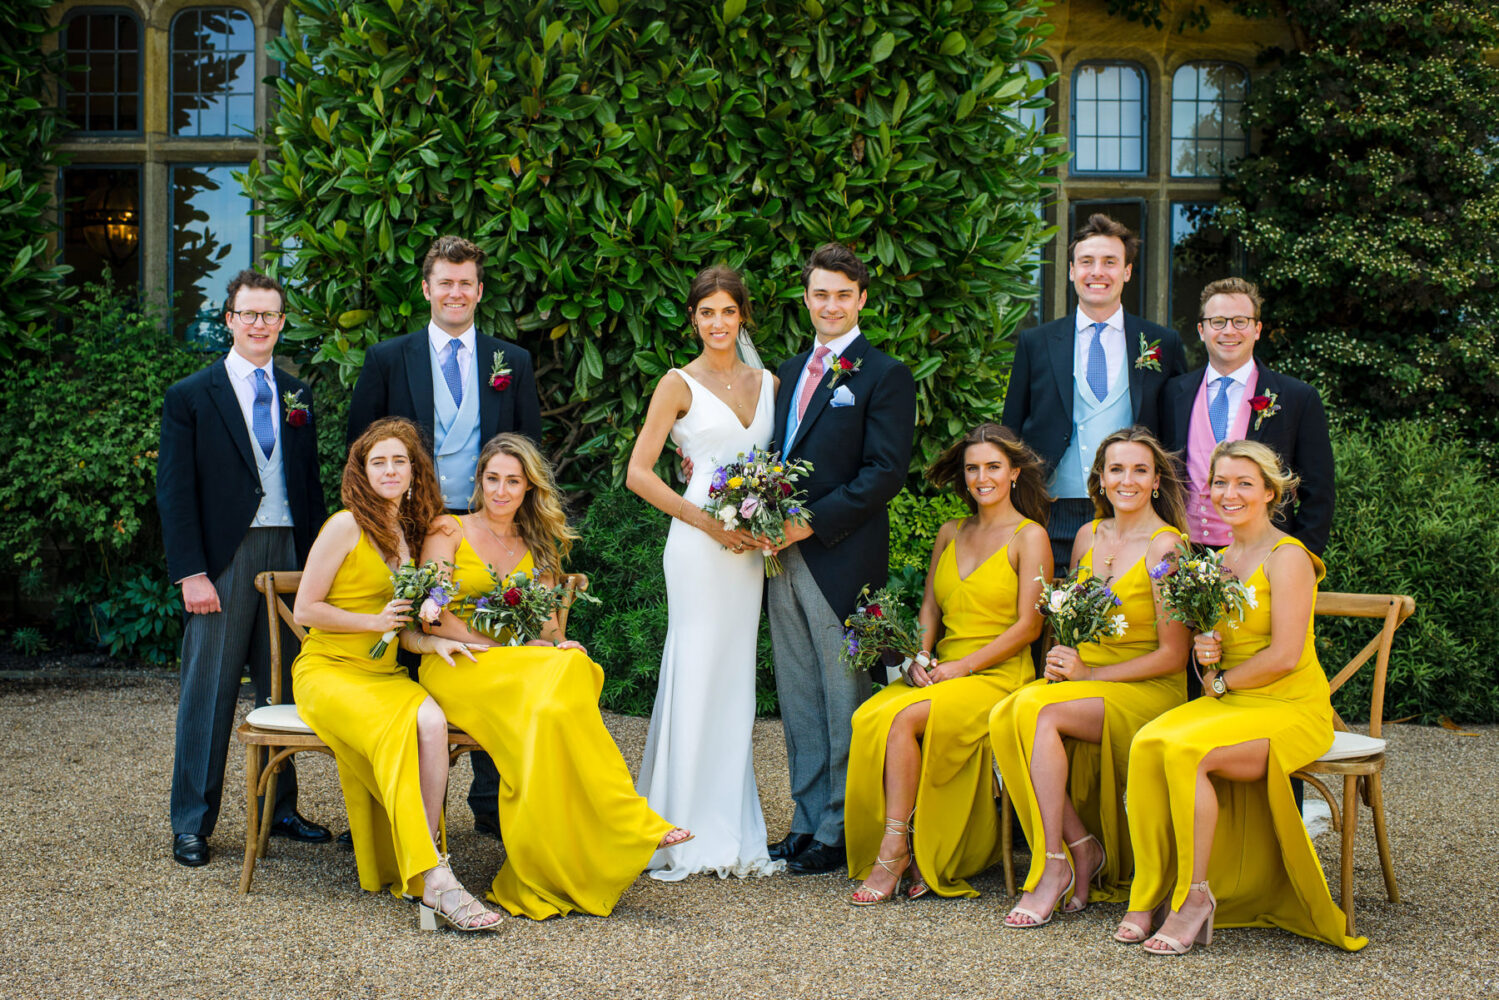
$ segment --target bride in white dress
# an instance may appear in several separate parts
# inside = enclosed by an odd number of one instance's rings
[[[744,283],[738,272],[720,265],[700,272],[692,283],[687,302],[689,316],[703,346],[700,355],[682,369],[673,369],[659,380],[628,465],[627,487],[673,518],[663,555],[670,618],[656,696],[637,788],[657,814],[668,815],[695,832],[695,839],[654,855],[648,867],[652,877],[673,882],[699,872],[744,876],[772,874],[785,866],[768,858],[764,821],[752,764],[756,653],[764,574],[763,544],[745,531],[725,531],[722,522],[702,511],[715,470],[743,453],[767,447],[772,437],[776,378],[761,367],[742,329],[750,314]],[[692,465],[686,493],[679,495],[653,471],[668,435]]]

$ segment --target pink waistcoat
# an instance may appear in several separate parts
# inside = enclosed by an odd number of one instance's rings
[[[1212,506],[1209,489],[1209,459],[1216,443],[1208,413],[1208,387],[1210,378],[1216,379],[1210,368],[1205,371],[1191,410],[1187,448],[1188,495],[1187,504],[1189,536],[1191,541],[1213,547],[1223,547],[1231,541],[1231,533]],[[1227,440],[1245,439],[1252,411],[1249,401],[1257,389],[1258,366],[1250,369],[1245,390],[1233,420],[1227,430]]]

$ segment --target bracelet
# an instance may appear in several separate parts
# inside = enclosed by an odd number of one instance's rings
[[[678,510],[674,516],[677,519],[685,521],[685,519],[682,515],[682,511],[685,509],[687,502],[684,494],[680,501]]]

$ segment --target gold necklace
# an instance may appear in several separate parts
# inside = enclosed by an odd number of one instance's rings
[[[705,365],[705,369],[717,379],[721,381],[725,379],[724,375],[709,368]],[[732,390],[734,386],[727,381],[723,381],[724,388],[727,390]],[[738,370],[737,365],[726,378],[733,378],[734,374]]]
[[[520,538],[519,534],[505,536],[501,536],[488,526],[487,519],[483,514],[479,515],[481,525],[495,540],[501,544],[505,551],[508,559],[515,559],[514,552],[510,545],[505,539],[508,538]]]

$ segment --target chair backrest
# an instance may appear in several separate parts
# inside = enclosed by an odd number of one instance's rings
[[[299,587],[302,571],[263,571],[255,577],[255,586],[266,597],[268,618],[269,662],[271,678],[270,704],[281,704],[282,668],[281,621],[289,627],[299,642],[305,639],[307,631],[294,621],[292,609],[282,595],[295,594]]]
[[[557,616],[560,633],[565,636],[567,623],[571,608],[578,593],[587,591],[589,584],[587,575],[580,573],[569,573],[564,576],[563,583],[565,590],[563,598],[557,612]]]
[[[1383,619],[1379,633],[1373,638],[1329,680],[1330,690],[1335,692],[1373,657],[1375,662],[1370,711],[1369,734],[1376,738],[1381,735],[1384,697],[1390,653],[1395,632],[1414,611],[1416,602],[1410,596],[1396,595],[1320,592],[1316,598],[1315,616]],[[1347,724],[1334,712],[1336,728],[1347,732]]]

